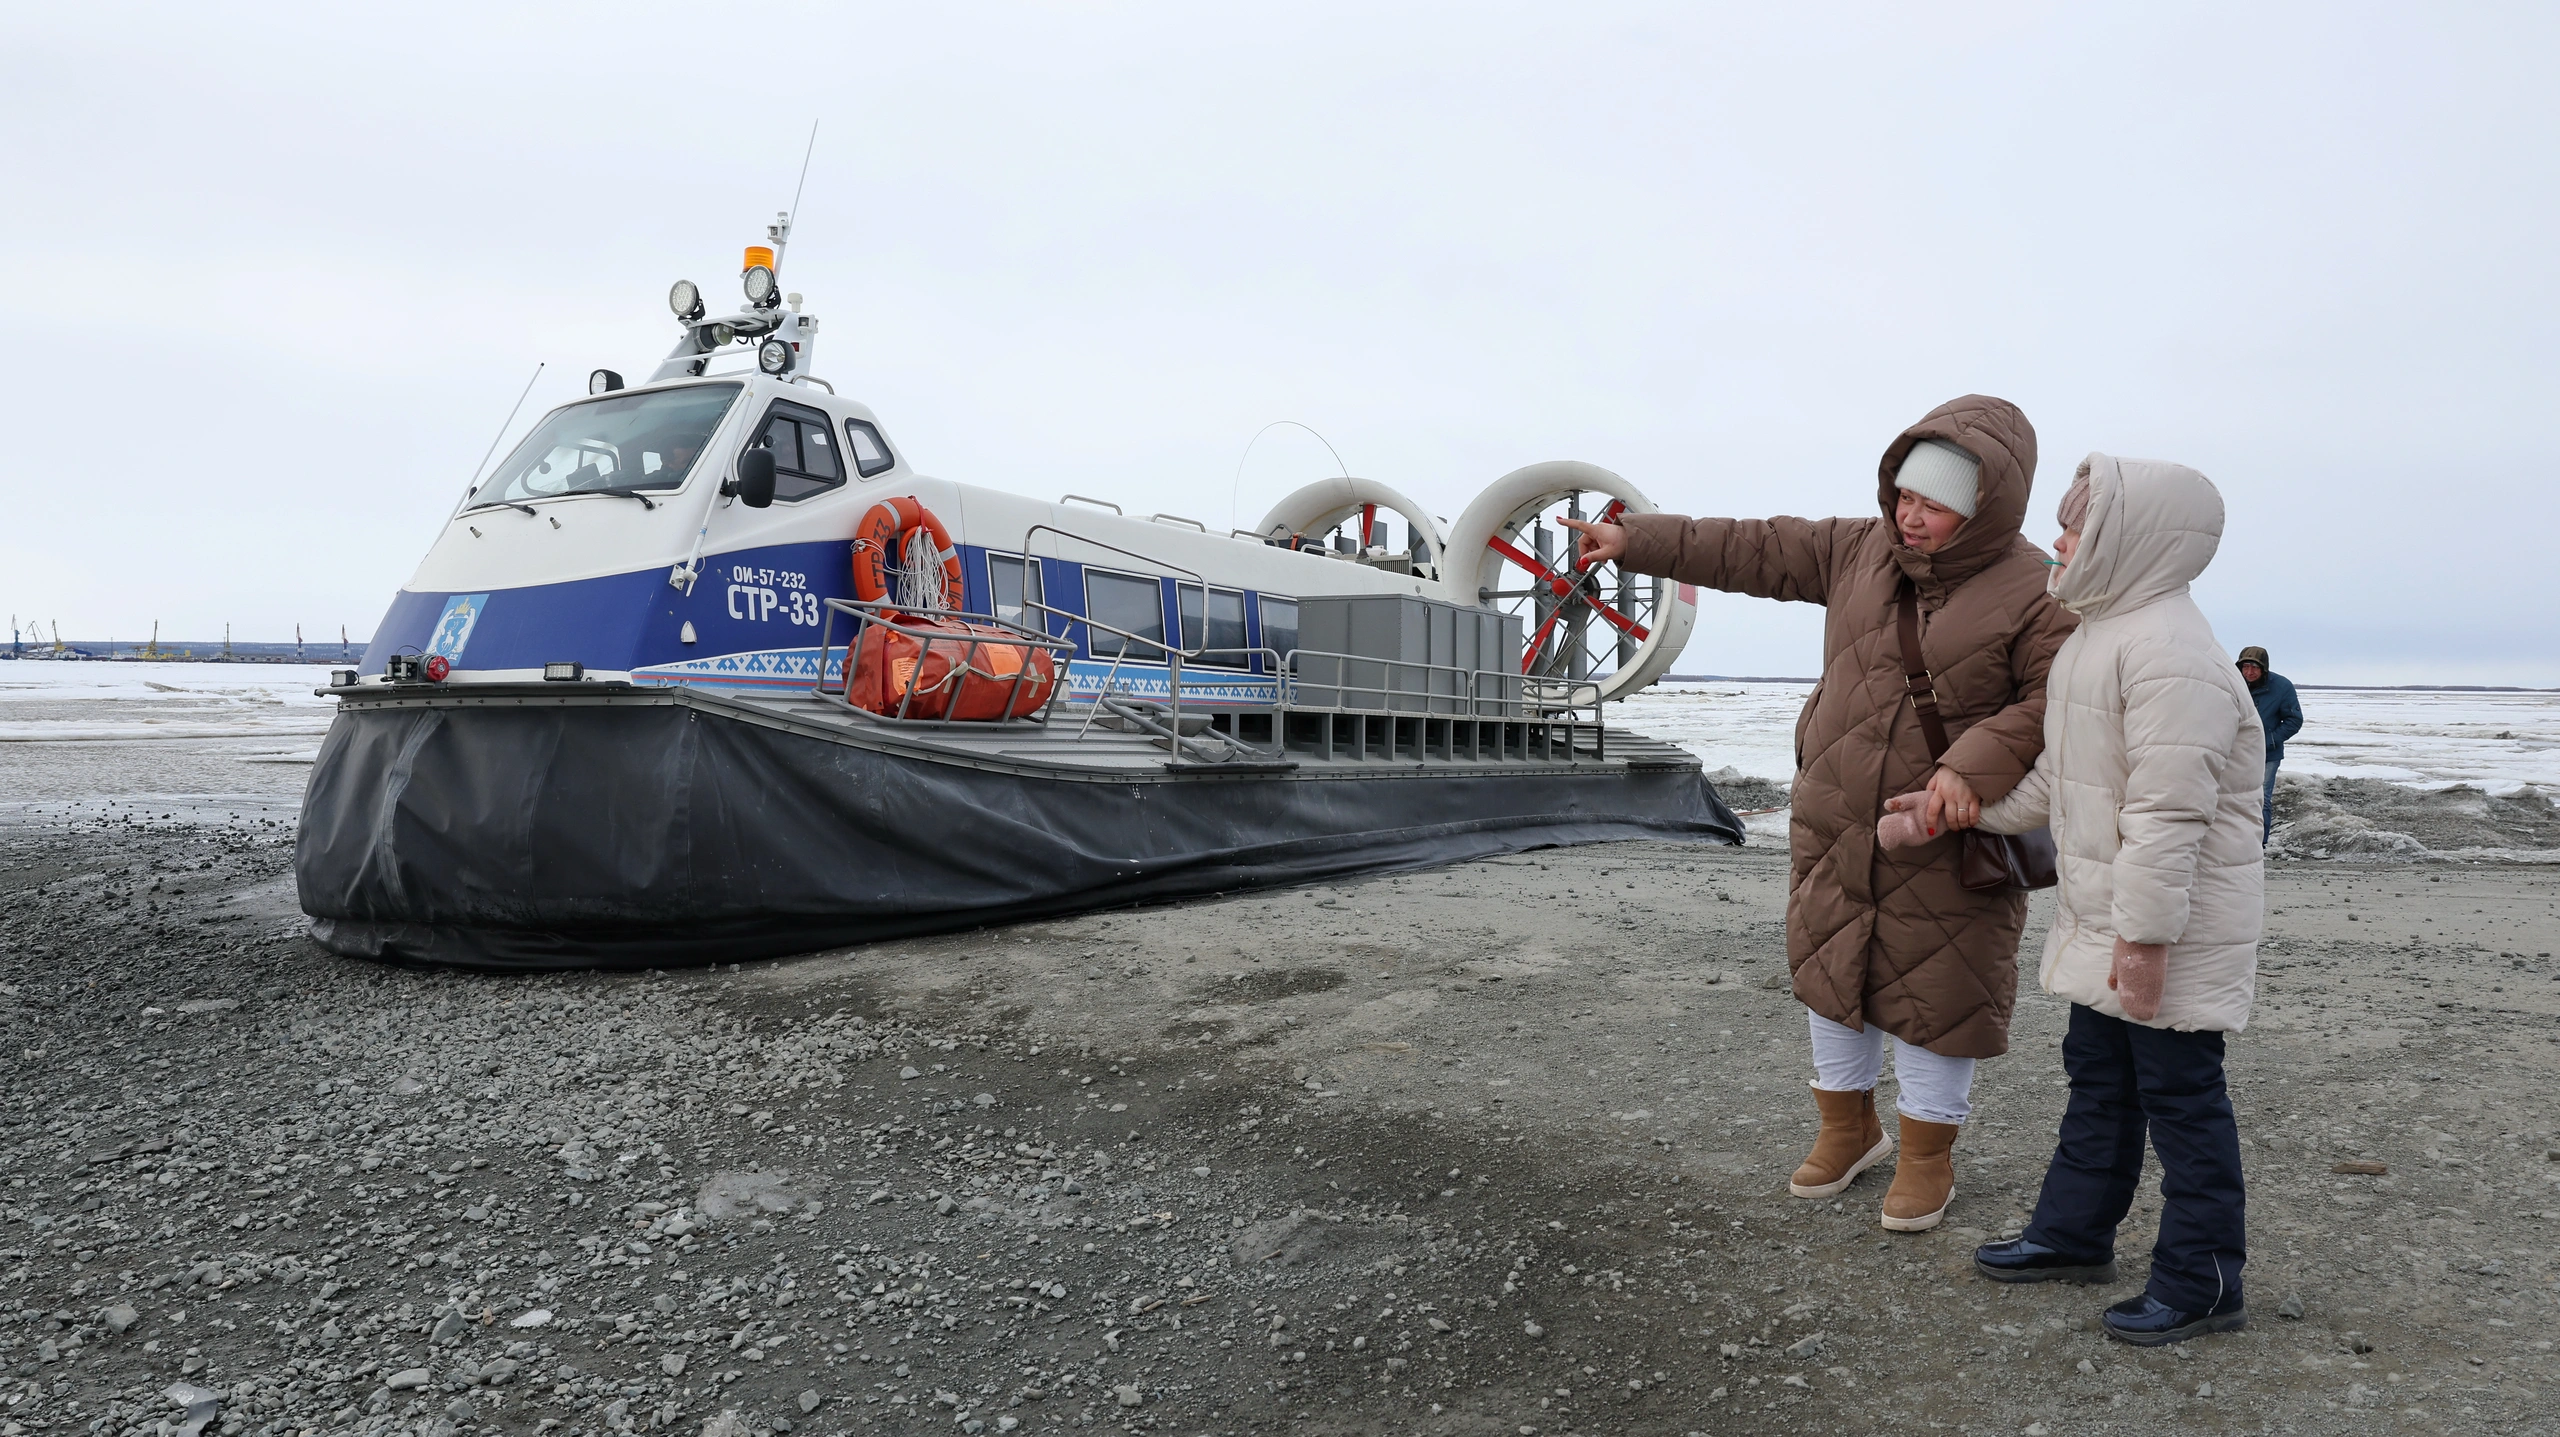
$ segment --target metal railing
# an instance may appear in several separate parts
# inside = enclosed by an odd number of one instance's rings
[[[1057,670],[1051,692],[1038,709],[1015,720],[1046,724],[1061,706],[1086,710],[1072,737],[1081,740],[1097,727],[1141,735],[1169,750],[1175,763],[1226,763],[1243,756],[1273,757],[1287,750],[1292,713],[1373,719],[1467,721],[1560,726],[1567,754],[1578,750],[1580,729],[1593,728],[1595,751],[1606,745],[1597,681],[1552,679],[1513,672],[1321,650],[1234,646],[1176,643],[1190,634],[1141,633],[1048,603],[1033,539],[1043,531],[1074,545],[1114,554],[1205,592],[1204,576],[1161,559],[1042,522],[1026,531],[1020,550],[1025,579],[1019,620],[988,614],[930,610],[931,615],[998,632],[968,636],[913,632],[918,641],[960,646],[963,666],[971,671],[982,648],[1009,647],[1024,651],[1004,708],[1008,715],[1030,673],[1030,650],[1052,653]],[[829,599],[813,693],[869,720],[932,727],[989,725],[987,720],[912,718],[924,665],[911,672],[894,713],[882,714],[853,704],[846,686],[876,628],[898,627],[893,620],[911,613],[892,602]],[[1237,723],[1220,733],[1208,714],[1185,724],[1185,669],[1222,656],[1238,662],[1213,666],[1216,683],[1270,684],[1268,700],[1216,703],[1227,716],[1270,715],[1270,748],[1244,741]],[[1089,650],[1097,633],[1118,640],[1099,681],[1080,694],[1072,669],[1080,624]],[[834,657],[835,618],[840,613],[854,622],[840,670]],[[1124,665],[1153,669],[1160,662],[1164,678],[1158,695],[1151,672],[1142,682],[1124,680]]]
[[[914,628],[890,601],[827,600],[812,695],[868,722],[926,729],[998,727],[1007,722],[1054,726],[1061,712],[1084,711],[1067,738],[1081,742],[1098,729],[1145,738],[1183,766],[1283,759],[1294,745],[1292,715],[1326,719],[1319,744],[1332,751],[1337,719],[1361,723],[1450,723],[1532,727],[1508,737],[1387,738],[1388,752],[1413,744],[1470,747],[1480,755],[1488,741],[1499,752],[1606,755],[1606,736],[1594,681],[1542,684],[1514,673],[1325,651],[1248,646],[1173,648],[1150,637],[1026,599],[1026,608],[1111,632],[1126,643],[1098,680],[1079,685],[1072,671],[1074,641],[992,614],[931,610],[931,617],[970,625],[981,631],[964,635]],[[921,660],[911,669],[887,713],[856,702],[851,680],[883,633],[894,630],[957,652],[952,698],[971,682],[1007,682],[1003,718],[920,717],[915,711],[927,689]],[[1216,684],[1267,687],[1267,697],[1215,705],[1229,721],[1222,730],[1208,712],[1186,713],[1186,658],[1237,660],[1214,670]],[[1036,709],[1015,713],[1024,685],[1032,681],[1031,652],[1049,652],[1056,669],[1049,692]],[[978,663],[990,648],[1014,648],[1022,656],[1010,680],[998,680]],[[1268,742],[1248,738],[1240,718],[1257,714],[1269,717]],[[835,642],[838,616],[851,621],[852,633],[841,646]],[[1154,671],[1156,655],[1165,666],[1138,679],[1126,669],[1132,661]],[[1354,753],[1369,743],[1353,729]]]
[[[1019,551],[1025,559],[1024,610],[1039,612],[1044,633],[1052,617],[1064,620],[1069,634],[1079,624],[1120,638],[1101,691],[1107,695],[1133,644],[1160,654],[1168,668],[1167,707],[1171,716],[1170,730],[1180,738],[1182,660],[1198,658],[1210,651],[1203,646],[1172,647],[1162,635],[1140,635],[1094,618],[1054,607],[1045,602],[1045,577],[1041,596],[1034,598],[1029,580],[1033,562],[1042,557],[1033,553],[1032,538],[1043,531],[1068,542],[1113,553],[1149,567],[1169,571],[1175,578],[1177,593],[1185,577],[1205,594],[1208,585],[1202,575],[1169,562],[1045,523],[1037,523],[1027,529]],[[1177,762],[1184,754],[1179,741],[1172,746]],[[1091,717],[1079,736],[1090,728]],[[1063,554],[1050,556],[1067,562]]]
[[[898,621],[911,615],[888,600],[823,599],[824,619],[813,694],[869,719],[936,727],[959,725],[984,728],[991,720],[910,717],[921,689],[925,666],[920,653],[909,673],[894,713],[884,714],[854,703],[850,683],[877,629],[901,632],[920,645],[941,645],[961,650],[956,676],[948,678],[954,703],[971,674],[985,675],[975,661],[991,647],[1022,650],[1006,695],[1005,721],[1045,722],[1065,691],[1075,645],[1064,639],[1037,633],[1022,625],[990,614],[934,610],[931,617],[1001,631],[1006,637],[974,632],[964,635],[911,628]],[[1048,695],[1033,711],[1016,713],[1023,686],[1032,676],[1031,653],[1037,649],[1052,653],[1055,671]],[[841,668],[834,662],[833,634],[838,613],[853,620]]]
[[[1301,648],[1290,652],[1285,670],[1292,707],[1352,713],[1461,715],[1481,717],[1481,702],[1475,673],[1457,666]]]
[[[1510,675],[1509,682],[1521,689],[1525,697],[1534,701],[1541,713],[1567,713],[1589,708],[1597,712],[1601,704],[1601,685],[1595,680],[1558,679],[1540,676]]]
[[[1188,654],[1194,661],[1204,661],[1211,655],[1238,655],[1247,659],[1242,665],[1201,664],[1221,681],[1255,683],[1267,678],[1277,687],[1280,682],[1282,658],[1278,651],[1265,647],[1203,647]],[[1148,697],[1134,689],[1121,689],[1116,685],[1121,665],[1129,656],[1125,646],[1105,672],[1098,688],[1097,697],[1117,693],[1139,698]],[[1180,684],[1180,667],[1169,658],[1167,665],[1169,699]],[[1265,660],[1266,666],[1257,674],[1252,666],[1252,659]],[[1151,640],[1141,640],[1150,647],[1162,647]]]
[[[1509,672],[1327,651],[1292,649],[1286,665],[1292,707],[1362,713],[1532,720],[1573,713],[1599,705],[1600,685],[1595,681],[1545,680]],[[1376,702],[1352,703],[1340,697],[1351,694],[1372,695]],[[1309,668],[1329,665],[1330,679],[1308,673]],[[1336,698],[1329,703],[1307,698],[1309,690]],[[1356,682],[1352,675],[1378,674],[1376,682]],[[1397,676],[1401,670],[1417,675],[1411,682]]]
[[[1606,758],[1605,718],[1600,711],[1598,683],[1590,681],[1558,682],[1530,679],[1512,671],[1474,669],[1416,661],[1301,649],[1287,655],[1278,707],[1280,724],[1290,712],[1336,715],[1363,720],[1464,722],[1543,726],[1562,730],[1568,755],[1580,748],[1582,731],[1589,728],[1594,755]]]

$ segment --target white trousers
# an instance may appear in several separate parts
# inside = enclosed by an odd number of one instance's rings
[[[1942,1056],[1892,1037],[1898,1094],[1895,1107],[1902,1114],[1923,1121],[1952,1125],[1961,1125],[1970,1113],[1969,1094],[1976,1068],[1976,1059]],[[1856,1031],[1808,1010],[1817,1087],[1832,1091],[1861,1091],[1874,1088],[1882,1075],[1884,1050],[1889,1035],[1872,1024]]]

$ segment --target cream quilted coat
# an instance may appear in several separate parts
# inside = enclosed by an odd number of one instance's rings
[[[2221,498],[2209,479],[2181,465],[2092,454],[2082,467],[2092,480],[2091,503],[2074,560],[2056,577],[2053,594],[2081,623],[2058,651],[2048,677],[2044,748],[2028,778],[1981,816],[1986,830],[2018,833],[2050,822],[2059,852],[2058,908],[2040,968],[2046,991],[2130,1022],[2108,984],[2115,940],[2170,944],[2157,1029],[2240,1031],[2249,1017],[2263,915],[2261,722],[2244,683],[2188,590],[2216,553],[2225,518]]]

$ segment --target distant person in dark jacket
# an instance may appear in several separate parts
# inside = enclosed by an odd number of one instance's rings
[[[2274,788],[2286,740],[2298,733],[2303,725],[2303,716],[2294,684],[2269,668],[2269,654],[2263,647],[2251,646],[2241,650],[2236,664],[2255,702],[2265,733],[2264,805],[2265,815],[2261,843],[2271,836]]]

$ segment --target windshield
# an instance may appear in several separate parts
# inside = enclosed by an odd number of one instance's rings
[[[679,488],[743,386],[717,384],[612,396],[565,406],[547,416],[507,457],[467,501],[473,507],[608,490],[669,490]]]

